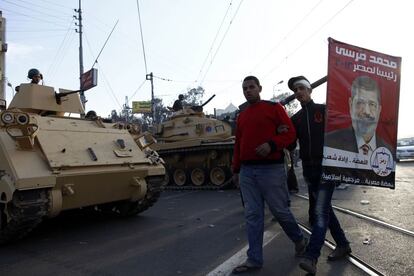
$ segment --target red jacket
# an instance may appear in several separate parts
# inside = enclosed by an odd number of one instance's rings
[[[283,163],[283,149],[296,140],[296,133],[293,125],[285,110],[280,104],[267,101],[260,101],[250,105],[240,113],[237,120],[236,135],[236,140],[232,164],[234,174],[239,172],[241,163],[252,164]],[[265,158],[256,155],[255,150],[257,147],[266,142],[268,142],[271,148],[271,153]],[[280,125],[288,125],[288,131],[284,133],[278,134],[277,130]]]

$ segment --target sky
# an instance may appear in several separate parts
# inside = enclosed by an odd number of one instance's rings
[[[201,86],[205,89],[204,101],[216,94],[214,99],[205,106],[205,112],[212,114],[215,108],[224,109],[231,103],[237,106],[245,102],[241,87],[242,79],[248,75],[254,75],[259,78],[263,87],[261,98],[266,100],[283,92],[288,92],[287,81],[292,76],[304,75],[312,82],[327,75],[328,37],[350,44],[387,54],[402,57],[398,134],[399,138],[414,136],[414,129],[410,120],[410,109],[414,100],[414,96],[409,86],[411,78],[414,74],[414,38],[409,32],[414,23],[410,1],[360,0],[292,0],[288,1],[252,0],[89,0],[82,2],[84,71],[93,67],[99,69],[98,86],[85,92],[87,100],[86,111],[95,110],[101,117],[108,117],[112,110],[120,111],[126,102],[151,100],[151,86],[145,75],[152,72],[154,76],[154,96],[163,99],[164,105],[171,106],[178,95],[194,87]],[[8,49],[6,56],[6,77],[13,87],[27,81],[27,71],[31,68],[37,68],[44,74],[44,85],[74,90],[79,88],[79,35],[76,31],[75,18],[79,0],[1,0],[0,9],[7,21],[6,38]],[[313,91],[313,100],[318,103],[324,103],[326,98],[326,85],[322,85]],[[13,89],[6,86],[6,101],[11,102]]]

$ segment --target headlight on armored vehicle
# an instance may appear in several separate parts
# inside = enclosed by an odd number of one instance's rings
[[[1,115],[1,119],[4,124],[10,124],[14,122],[14,117],[13,113],[9,112],[5,112]]]
[[[16,120],[17,118],[17,123],[21,125],[25,125],[28,124],[30,119],[28,114],[21,113],[16,116],[17,117]]]

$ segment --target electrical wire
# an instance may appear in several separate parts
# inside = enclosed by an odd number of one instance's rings
[[[59,46],[57,51],[47,71],[46,71],[48,76],[50,76],[52,75],[51,71],[52,72],[56,72],[57,66],[57,61],[60,53],[64,46],[69,40],[69,36],[70,32],[72,29],[72,25],[74,21],[74,18],[72,18],[64,38]],[[52,67],[54,70],[52,71]]]
[[[107,86],[108,86],[111,93],[113,97],[119,106],[121,110],[122,108],[122,106],[115,95],[115,94],[105,74],[104,73],[102,68],[98,62],[97,64],[99,68],[101,76],[102,75],[105,82]]]
[[[204,60],[200,69],[199,73],[197,77],[197,81],[201,76],[201,74],[204,67],[212,51],[213,47],[214,46],[218,36],[220,32],[226,18],[232,5],[233,0],[231,0],[229,5],[222,20],[218,29],[208,52],[205,59]]]
[[[140,34],[142,46],[143,54],[145,69],[146,74],[148,74],[147,63],[146,59],[146,55],[145,51],[143,35],[141,19],[139,5],[139,0],[136,1],[137,5],[138,16],[139,22]]]
[[[62,10],[58,10],[52,9],[52,8],[37,4],[33,3],[33,1],[29,2],[30,1],[20,0],[15,0],[13,1],[17,1],[21,2],[26,3],[31,6],[36,6],[40,8],[50,10],[48,11],[53,11],[60,14],[62,13]],[[69,16],[73,16],[72,15],[69,11],[73,9],[72,8],[68,8],[70,7],[66,8],[68,11],[67,15]]]
[[[142,88],[146,81],[146,78],[139,86],[132,95],[133,96],[129,97],[130,100],[134,99],[133,98],[140,89]]]
[[[272,68],[269,72],[265,74],[264,78],[265,78],[271,74],[275,70],[283,63],[283,61],[294,54],[300,49],[314,36],[322,29],[328,24],[346,8],[355,0],[350,0],[340,9],[332,16],[325,22],[314,32],[304,39],[300,45],[292,51],[276,66]]]
[[[75,34],[73,33],[71,33],[67,42],[62,49],[61,53],[58,57],[56,64],[51,74],[51,76],[55,77],[56,73],[57,74],[60,67],[64,59],[66,58],[68,50],[72,48],[71,46],[72,46],[75,39]]]
[[[1,9],[4,11],[5,11],[15,14],[20,15],[34,19],[40,21],[50,23],[57,25],[67,27],[65,26],[66,25],[60,24],[57,22],[52,21],[43,19],[44,18],[39,18],[32,16],[28,14],[22,13],[7,9],[3,8]]]
[[[62,18],[55,15],[54,15],[47,13],[31,8],[18,4],[15,3],[7,0],[2,0],[5,2],[13,5],[30,11],[33,12],[45,15],[49,17],[57,18],[57,19],[65,21],[66,20]]]
[[[221,47],[223,42],[226,37],[231,26],[234,20],[237,15],[241,5],[242,4],[244,0],[241,0],[235,12],[235,13],[229,23],[229,25],[224,34],[214,54],[206,71],[200,83],[200,87],[201,86],[205,79],[215,59],[215,58],[219,51]]]
[[[104,74],[103,75],[102,67],[97,63],[99,67],[100,72],[101,72],[104,77],[104,80],[108,85],[105,90],[108,91],[108,86],[110,94],[116,102],[117,102],[121,109],[122,109],[122,107],[111,87],[109,84],[109,82]],[[93,51],[89,41],[85,33],[84,32],[84,37],[90,53],[92,55],[90,56],[95,56],[95,55]]]
[[[28,30],[12,30],[14,29],[10,30],[8,28],[7,32],[14,33],[27,33],[44,32],[57,32],[68,31],[65,29],[44,29]]]
[[[250,72],[252,72],[264,61],[277,49],[278,49],[281,44],[301,25],[313,12],[323,1],[324,0],[320,0],[317,4],[313,6],[309,12],[303,17],[302,18],[293,28],[289,30],[285,36],[265,55],[253,68]]]
[[[72,7],[65,6],[60,4],[56,3],[56,1],[39,0],[37,1],[40,1],[45,2],[50,4],[54,4],[53,5],[62,7],[72,9]]]

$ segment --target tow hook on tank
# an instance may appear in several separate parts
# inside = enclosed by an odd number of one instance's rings
[[[146,158],[148,158],[150,160],[151,164],[163,164],[165,163],[163,159],[159,156],[157,152],[151,149],[146,149],[145,152]]]
[[[147,184],[145,180],[145,179],[138,177],[133,177],[131,180],[130,184],[135,188],[133,194],[132,192],[131,200],[136,201],[141,199],[144,198],[144,197],[147,192]]]

